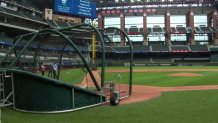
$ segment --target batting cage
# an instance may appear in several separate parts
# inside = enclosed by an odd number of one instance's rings
[[[103,104],[109,101],[113,105],[119,104],[120,99],[127,97],[131,95],[132,73],[132,50],[131,41],[127,38],[129,45],[129,50],[128,54],[130,59],[126,64],[130,70],[123,75],[119,72],[111,73],[109,68],[105,67],[107,65],[107,59],[111,60],[113,54],[108,54],[105,50],[108,46],[105,39],[107,30],[99,30],[92,25],[84,24],[80,24],[68,28],[56,29],[46,29],[39,32],[29,34],[20,36],[15,39],[10,49],[3,59],[0,62],[1,68],[0,73],[1,71],[0,81],[3,89],[1,91],[1,107],[8,106],[20,111],[39,113],[55,113],[73,111],[99,105]],[[115,28],[111,28],[111,29],[120,31],[124,35],[126,34]]]

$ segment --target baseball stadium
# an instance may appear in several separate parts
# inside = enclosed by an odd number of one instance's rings
[[[218,123],[218,118],[218,40],[218,0],[0,0],[0,123],[118,123]]]

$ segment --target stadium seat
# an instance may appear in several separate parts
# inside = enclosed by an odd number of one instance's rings
[[[56,23],[52,20],[47,20],[48,23],[51,28],[60,28],[58,24],[57,26],[57,23]]]
[[[176,34],[178,32],[175,27],[171,27],[170,30],[171,28],[171,34]]]
[[[133,52],[136,53],[146,53],[150,52],[150,46],[136,45],[137,46],[133,46]]]
[[[176,29],[177,30],[179,34],[186,34],[187,32],[186,28],[182,26],[177,26]]]
[[[173,45],[172,47],[171,45],[172,52],[182,53],[187,52],[191,52],[191,49],[186,45]]]
[[[55,21],[55,22],[60,28],[69,27],[69,25],[65,22],[59,21]]]
[[[142,36],[144,34],[143,29],[144,28],[139,28],[140,31],[139,31]]]
[[[191,45],[189,46],[192,52],[208,52],[209,50],[207,45]]]
[[[108,29],[104,31],[104,34],[107,35],[115,35],[116,34],[116,30],[114,29]]]
[[[42,18],[37,15],[33,16],[32,14],[22,11],[15,10],[13,9],[0,7],[0,12],[8,14],[12,16],[18,17],[24,19],[30,20],[37,21],[41,23],[45,23],[44,24],[46,23],[41,19]]]
[[[199,34],[202,33],[201,29],[199,27],[195,27],[195,33]]]
[[[151,45],[152,49],[152,52],[169,52],[170,51],[169,46],[165,45],[159,45],[155,44],[157,45]]]
[[[213,33],[213,30],[209,27],[208,27],[205,25],[200,25],[199,28],[201,29],[201,33],[206,33],[204,34]]]
[[[152,29],[152,33],[157,34],[159,34],[164,33],[163,28],[162,28],[159,26],[154,26]]]
[[[150,34],[151,34],[152,30],[149,26],[147,29],[147,33]]]
[[[139,30],[137,26],[130,26],[129,31],[128,29],[128,34],[131,35],[139,35],[139,33],[140,35]]]

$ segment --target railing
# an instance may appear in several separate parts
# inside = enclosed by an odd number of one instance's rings
[[[13,105],[14,103],[14,91],[13,74],[7,75],[6,71],[0,71],[0,108]],[[6,80],[7,78],[11,78],[11,83],[12,89],[11,87],[10,93],[7,94],[5,91],[5,88],[4,87],[7,81]],[[12,99],[10,102],[10,98],[12,97]]]

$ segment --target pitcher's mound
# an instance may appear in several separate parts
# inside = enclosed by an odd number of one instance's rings
[[[174,74],[168,74],[168,76],[172,76],[185,77],[198,77],[203,76],[205,75],[194,73],[176,73]]]

